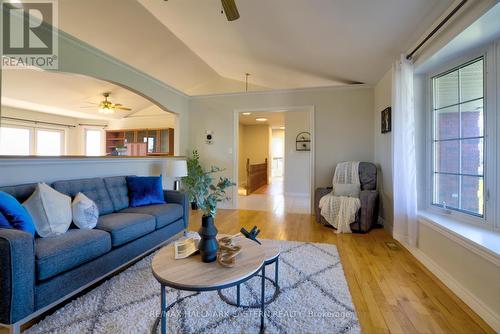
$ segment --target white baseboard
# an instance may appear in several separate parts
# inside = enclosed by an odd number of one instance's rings
[[[408,247],[408,243],[403,245],[430,271],[444,284],[452,291],[466,304],[475,312],[489,325],[497,332],[500,333],[500,315],[486,305],[459,282],[456,280],[445,270],[418,248]]]

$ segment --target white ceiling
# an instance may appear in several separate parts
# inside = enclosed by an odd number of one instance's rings
[[[273,112],[253,112],[249,115],[243,115],[243,113],[239,113],[239,123],[243,125],[267,125],[275,129],[281,127],[285,125],[285,111],[275,111]],[[267,121],[264,122],[256,121],[256,118],[267,118]]]
[[[59,1],[59,24],[61,29],[189,95],[196,95],[244,91],[244,72],[252,73],[250,90],[281,89],[339,85],[358,82],[373,84],[379,80],[399,53],[406,51],[429,26],[451,4],[451,0],[283,0],[236,0],[241,18],[229,23],[221,12],[220,0],[84,0]]]
[[[97,119],[119,119],[146,110],[149,114],[153,112],[160,113],[165,112],[143,97],[111,83],[80,75],[34,70],[2,70],[2,105],[78,118]],[[102,101],[104,92],[110,92],[109,101],[122,104],[133,111],[117,111],[112,114],[105,114],[99,113],[97,104]]]
[[[189,95],[197,95],[209,92],[233,92],[245,90],[245,83],[224,78],[218,74],[142,6],[135,0],[65,0],[59,2],[59,28],[64,31],[144,72]],[[251,85],[251,90],[261,90],[265,88]]]

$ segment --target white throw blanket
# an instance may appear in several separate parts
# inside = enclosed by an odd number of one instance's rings
[[[321,214],[326,220],[330,224],[337,229],[336,233],[351,233],[350,224],[355,221],[355,216],[361,205],[359,198],[340,196],[334,196],[335,188],[335,184],[360,184],[359,177],[359,162],[342,162],[337,165],[335,171],[333,179],[333,189],[331,193],[324,196],[320,199],[319,206],[321,210]]]

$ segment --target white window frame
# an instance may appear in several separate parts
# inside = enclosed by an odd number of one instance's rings
[[[35,149],[34,142],[34,132],[32,127],[21,125],[15,123],[7,122],[2,122],[1,126],[0,127],[5,128],[9,128],[22,129],[29,130],[29,155],[33,155],[33,153]],[[15,155],[18,156],[24,156],[22,155]]]
[[[88,131],[98,131],[101,133],[100,150],[100,156],[103,156],[105,151],[105,147],[103,150],[103,146],[105,146],[105,134],[102,128],[92,127],[85,127],[84,130],[84,136],[83,149],[85,156],[89,156],[87,154],[87,135]]]
[[[0,127],[8,127],[13,128],[28,129],[30,132],[30,144],[29,155],[34,156],[38,155],[36,150],[37,146],[37,136],[36,132],[39,130],[46,131],[60,132],[62,135],[61,148],[61,152],[60,156],[66,155],[66,150],[68,137],[68,133],[67,128],[63,127],[51,126],[47,125],[45,126],[29,125],[25,125],[29,122],[15,121],[3,121]]]
[[[500,231],[500,223],[496,221],[500,199],[498,193],[497,179],[500,178],[500,173],[497,169],[500,164],[500,154],[497,154],[497,133],[500,128],[500,118],[496,114],[500,97],[500,82],[497,90],[497,76],[500,80],[500,46],[499,40],[486,46],[468,52],[440,66],[427,74],[426,81],[427,100],[426,115],[426,180],[425,207],[428,211],[449,216],[455,220],[473,224],[480,227]],[[448,210],[433,204],[433,159],[434,155],[433,138],[434,121],[433,98],[433,86],[432,81],[434,77],[458,67],[483,56],[484,66],[484,103],[485,107],[484,114],[484,143],[485,147],[484,156],[484,169],[485,201],[484,216],[480,217],[454,210]]]

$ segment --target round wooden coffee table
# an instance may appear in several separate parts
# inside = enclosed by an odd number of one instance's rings
[[[165,288],[169,287],[181,290],[198,292],[219,290],[239,285],[261,272],[262,272],[260,326],[262,332],[264,329],[264,309],[265,305],[264,301],[265,291],[265,269],[266,253],[264,247],[251,240],[244,238],[240,238],[237,243],[242,246],[242,250],[237,259],[235,266],[230,268],[223,267],[216,262],[209,263],[205,263],[201,261],[200,255],[194,255],[185,259],[175,260],[174,255],[174,245],[173,243],[164,247],[153,257],[152,264],[152,271],[154,276],[161,285],[161,333],[166,333],[167,325],[167,305]]]

